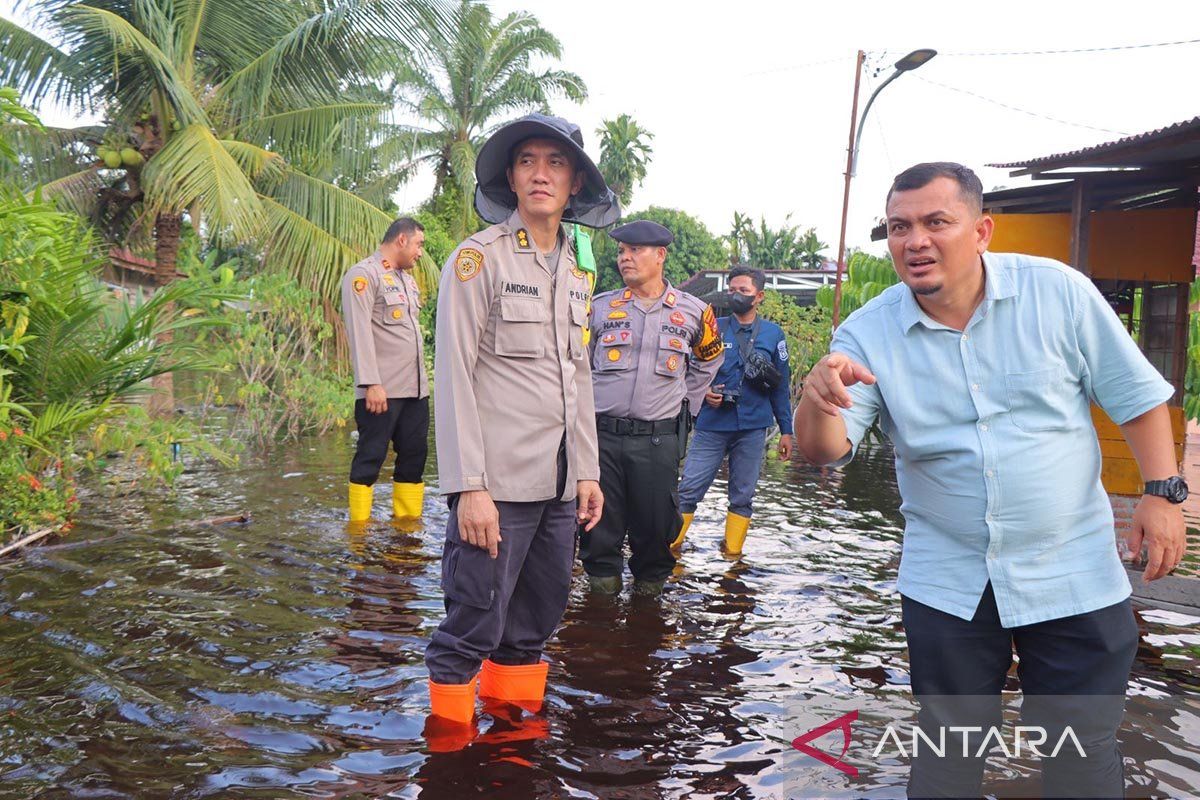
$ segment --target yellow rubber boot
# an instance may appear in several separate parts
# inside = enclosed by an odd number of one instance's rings
[[[678,535],[674,541],[670,544],[670,550],[678,552],[681,548],[687,532],[692,522],[694,516],[694,512],[686,512],[682,514],[683,523]]]
[[[499,665],[489,659],[483,662],[480,674],[479,692],[481,697],[504,701],[520,707],[535,714],[540,711],[544,698],[549,663],[543,661],[530,665]]]
[[[393,516],[400,519],[418,519],[422,516],[424,492],[424,483],[403,483],[393,482]]]
[[[349,483],[349,490],[348,501],[350,522],[361,522],[366,521],[370,518],[373,500],[373,487],[371,486],[353,483]]]
[[[737,555],[741,554],[750,522],[750,518],[731,512],[727,512],[724,540],[724,547],[726,552],[732,555]]]
[[[447,721],[469,726],[475,715],[476,691],[478,675],[466,684],[439,684],[430,679],[428,683],[432,715]]]

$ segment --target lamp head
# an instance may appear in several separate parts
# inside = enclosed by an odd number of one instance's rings
[[[919,49],[911,52],[896,62],[894,66],[897,71],[902,72],[910,71],[918,68],[926,63],[937,55],[937,51],[932,49]]]

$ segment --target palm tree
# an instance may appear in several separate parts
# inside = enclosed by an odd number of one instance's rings
[[[574,73],[556,69],[535,70],[531,63],[536,59],[560,59],[561,43],[530,14],[517,11],[497,20],[485,4],[471,0],[459,0],[456,26],[434,28],[414,57],[395,71],[394,89],[399,105],[422,122],[396,141],[396,145],[416,154],[415,162],[432,164],[436,176],[435,196],[451,187],[461,195],[462,214],[458,229],[450,232],[457,239],[463,238],[475,225],[471,210],[474,192],[474,163],[477,150],[496,127],[518,114],[534,110],[547,110],[551,99],[560,95],[579,103],[587,96],[584,81]]]
[[[786,224],[790,217],[785,218],[785,225],[778,229],[771,229],[762,216],[756,229],[748,216],[735,212],[733,226],[729,239],[732,254],[736,260],[743,260],[760,269],[779,269],[791,267],[800,259],[800,252],[798,228]]]
[[[797,241],[797,249],[800,260],[809,270],[818,270],[827,257],[825,250],[829,245],[820,241],[814,228],[809,227]]]
[[[51,99],[78,109],[103,107],[105,124],[71,129],[14,130],[27,178],[95,222],[113,239],[154,246],[156,280],[161,286],[173,281],[184,219],[213,241],[257,244],[267,268],[289,269],[307,286],[332,299],[342,272],[374,247],[391,218],[376,205],[382,192],[371,192],[371,181],[395,171],[379,159],[396,157],[391,100],[371,83],[391,70],[420,32],[450,25],[445,15],[423,0],[348,0],[334,5],[317,0],[95,0],[30,0],[25,6],[51,38],[45,39],[11,22],[0,20],[0,84],[14,84],[30,103]]]
[[[605,120],[597,131],[600,138],[600,158],[598,167],[623,207],[628,208],[631,202],[633,189],[641,184],[645,177],[653,150],[649,142],[654,135],[640,126],[627,114],[622,114],[614,120]]]

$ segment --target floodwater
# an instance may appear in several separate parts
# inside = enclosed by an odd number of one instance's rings
[[[679,569],[662,598],[590,599],[578,574],[564,623],[545,653],[551,664],[546,707],[538,718],[496,710],[481,716],[479,737],[457,752],[432,752],[423,732],[427,710],[422,650],[442,614],[438,577],[446,510],[433,492],[427,498],[425,531],[403,531],[382,520],[356,533],[344,524],[344,476],[353,444],[342,434],[301,442],[231,472],[196,466],[169,496],[92,500],[88,518],[69,539],[0,565],[0,797],[5,798],[465,798],[723,798],[902,797],[907,768],[901,758],[875,759],[856,743],[857,777],[794,750],[791,739],[847,710],[908,706],[908,672],[894,581],[902,532],[890,452],[869,447],[842,473],[768,460],[744,558],[732,561],[718,553],[725,485],[719,480],[698,513]],[[1195,617],[1138,607],[1142,638],[1122,740],[1130,796],[1182,797],[1200,784],[1200,638]],[[1026,793],[1034,764],[998,762],[988,786]],[[247,510],[251,523],[204,528],[183,523]],[[376,517],[385,520],[390,507],[387,481],[376,489]],[[838,755],[836,734],[821,746]]]

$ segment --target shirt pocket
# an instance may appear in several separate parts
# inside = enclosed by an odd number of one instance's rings
[[[398,292],[381,290],[379,294],[379,299],[376,303],[375,309],[377,321],[383,325],[392,325],[401,324],[407,316],[407,306],[402,303],[403,297]]]
[[[570,302],[570,329],[569,333],[570,355],[573,360],[581,360],[585,358],[585,349],[583,341],[583,333],[588,321],[587,303]]]
[[[522,358],[534,358],[541,357],[545,354],[544,335],[544,324],[549,318],[549,311],[540,300],[515,297],[500,297],[500,314],[496,324],[495,351],[499,356]]]
[[[683,338],[672,334],[661,334],[659,338],[658,351],[656,355],[656,374],[668,377],[677,377],[685,371],[685,357],[687,346]]]
[[[634,367],[635,353],[632,334],[627,331],[614,330],[602,334],[597,349],[596,364],[593,371],[607,373],[623,371]]]
[[[1028,372],[1006,374],[1005,379],[1010,416],[1016,428],[1029,432],[1038,432],[1070,429],[1077,402],[1074,397],[1080,390],[1065,370],[1058,366],[1045,369]]]

